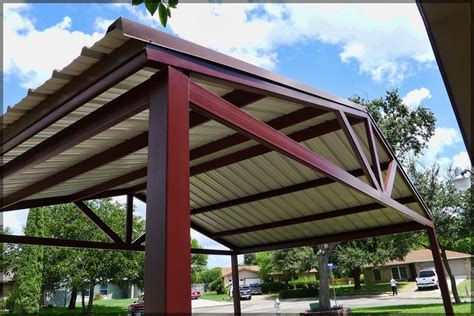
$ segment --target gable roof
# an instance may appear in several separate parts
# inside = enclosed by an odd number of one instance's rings
[[[247,265],[243,266],[239,266],[238,269],[239,272],[244,271],[246,271],[258,273],[260,270],[259,266],[253,265]],[[226,267],[222,268],[222,277],[224,277],[228,276],[232,274],[232,268],[230,267]]]
[[[432,253],[430,249],[422,249],[418,250],[414,250],[408,253],[406,257],[402,261],[398,260],[393,260],[383,265],[388,266],[395,265],[411,263],[428,262],[433,261]],[[448,250],[446,250],[446,253],[448,260],[466,258],[470,258],[474,256],[469,254]],[[372,267],[372,265],[367,265],[367,267]]]

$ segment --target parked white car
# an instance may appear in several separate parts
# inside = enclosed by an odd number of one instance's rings
[[[432,287],[436,288],[436,290],[439,286],[439,283],[438,276],[436,272],[435,268],[427,268],[419,271],[419,275],[416,279],[416,283],[419,290],[423,288]]]

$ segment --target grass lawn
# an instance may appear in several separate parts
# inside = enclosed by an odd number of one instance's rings
[[[200,298],[200,299],[216,301],[231,301],[231,299],[228,294],[218,294],[215,292],[205,292],[207,293],[202,293],[202,295]]]
[[[113,299],[111,300],[102,300],[94,301],[93,306],[93,314],[108,314],[125,315],[128,310],[128,306],[133,303],[135,299]],[[75,310],[69,310],[65,307],[43,308],[40,310],[40,314],[46,315],[51,314],[70,314],[77,315],[82,314],[82,306],[81,302],[78,302]]]
[[[385,315],[411,314],[430,315],[440,315],[444,314],[444,308],[442,304],[424,304],[422,305],[408,305],[392,306],[370,307],[352,308],[353,314],[364,314],[381,313]],[[471,302],[458,305],[454,305],[454,310],[456,315],[472,315],[474,306]]]
[[[473,296],[473,294],[472,290],[474,286],[474,281],[473,283],[472,279],[467,279],[465,280],[457,286],[457,288],[458,292],[461,297],[466,297]],[[469,296],[466,292],[466,287],[470,294]]]
[[[360,290],[354,290],[354,285],[342,285],[336,286],[336,295],[340,296],[347,295],[357,295],[372,294],[376,294],[391,293],[391,288],[389,283],[377,283],[373,284],[362,284]],[[408,284],[407,282],[398,282],[398,290],[402,289],[402,288]],[[330,290],[332,296],[333,290],[331,285]]]

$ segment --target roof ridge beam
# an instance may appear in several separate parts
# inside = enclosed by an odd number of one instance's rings
[[[275,197],[287,194],[327,185],[336,182],[335,180],[328,177],[320,178],[300,183],[289,186],[276,189],[262,192],[256,194],[214,204],[197,208],[191,210],[191,215],[195,215],[213,211],[216,210],[253,202],[261,200]],[[355,177],[359,177],[364,175],[363,169],[357,169],[348,172]],[[387,169],[388,163],[383,163],[383,169]]]
[[[211,235],[214,238],[219,238],[253,232],[282,227],[328,219],[355,214],[363,212],[373,211],[381,208],[382,207],[380,203],[372,203],[370,204],[360,205],[355,207],[351,207],[324,212],[310,215],[267,223],[251,226],[215,233]],[[412,196],[396,199],[397,202],[405,204],[416,202],[416,199]]]
[[[367,196],[388,207],[395,209],[404,215],[428,227],[433,227],[434,225],[432,221],[403,205],[397,202],[387,195],[382,192],[375,189],[336,165],[285,135],[273,129],[263,122],[236,107],[209,91],[199,86],[193,82],[190,82],[190,96],[191,108],[241,133],[265,146],[301,163],[318,172],[322,173],[346,186]]]

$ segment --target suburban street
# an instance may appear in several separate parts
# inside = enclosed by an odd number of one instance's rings
[[[409,285],[400,292],[398,296],[393,296],[390,294],[377,295],[361,297],[362,296],[342,297],[337,299],[337,304],[348,308],[359,307],[386,306],[418,304],[442,304],[440,289],[432,289],[420,291],[416,289],[415,283]],[[276,300],[269,295],[262,295],[260,296],[253,296],[251,301],[241,301],[242,313],[276,313],[274,306]],[[196,300],[192,302],[193,314],[220,313],[233,313],[233,306],[231,302],[220,302],[205,300]],[[299,313],[309,309],[309,303],[317,301],[315,299],[291,299],[287,300],[280,300],[280,313]],[[456,279],[457,284],[461,283],[464,279]],[[330,300],[332,304],[335,304],[334,300]]]

